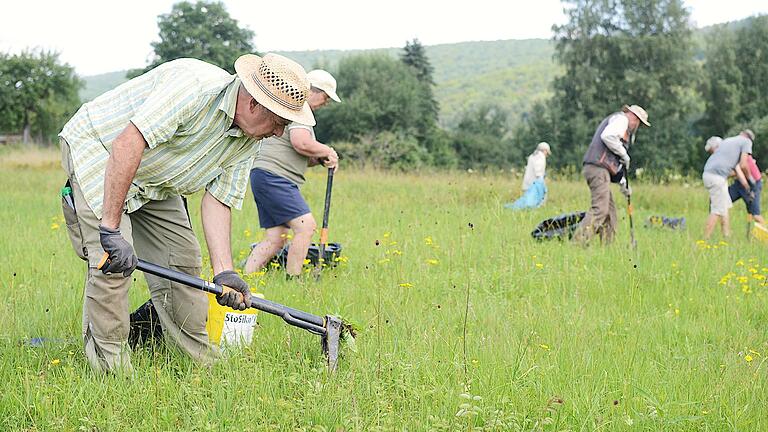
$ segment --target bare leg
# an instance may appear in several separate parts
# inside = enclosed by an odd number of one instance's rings
[[[715,214],[710,214],[707,220],[705,227],[704,238],[705,240],[709,240],[714,229],[717,223],[720,218],[720,216]]]
[[[247,260],[244,270],[244,274],[249,274],[257,271],[263,268],[269,260],[277,254],[284,245],[286,240],[286,235],[288,232],[288,228],[283,226],[279,226],[266,229],[265,239],[258,244],[251,252]]]
[[[762,225],[765,225],[766,223],[764,217],[761,215],[753,215],[753,220],[758,223]]]
[[[726,238],[729,238],[731,234],[729,218],[730,217],[726,214],[726,215],[722,216],[721,220],[723,236]]]
[[[288,222],[289,227],[294,231],[294,237],[288,251],[288,257],[286,267],[286,273],[291,276],[295,276],[301,274],[302,267],[308,251],[312,238],[317,227],[315,220],[311,213],[309,213],[292,220]]]

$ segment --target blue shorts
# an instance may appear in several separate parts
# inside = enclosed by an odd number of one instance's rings
[[[297,185],[284,178],[260,169],[255,168],[250,171],[251,188],[257,207],[260,226],[266,229],[278,226],[287,226],[288,221],[310,213],[310,209],[300,193]]]
[[[755,216],[761,215],[760,203],[762,184],[762,179],[755,183],[754,187],[752,188],[755,194],[755,198],[750,205],[748,204],[746,199],[744,199],[749,214]],[[748,195],[743,186],[737,181],[728,188],[728,191],[732,201],[734,202],[741,198],[742,199]]]

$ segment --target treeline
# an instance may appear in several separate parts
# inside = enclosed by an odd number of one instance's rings
[[[461,83],[442,102],[450,105],[451,119],[446,122],[436,98],[435,71],[426,50],[416,39],[408,41],[397,57],[387,52],[353,55],[313,65],[329,70],[337,78],[342,104],[331,104],[318,112],[317,138],[336,146],[348,161],[381,167],[407,169],[426,166],[468,168],[521,166],[538,141],[549,141],[553,149],[550,166],[579,168],[582,155],[599,121],[625,104],[641,104],[649,113],[653,127],[641,130],[632,152],[633,168],[642,167],[653,171],[698,172],[704,162],[703,142],[711,135],[729,136],[748,126],[757,133],[755,156],[768,162],[768,147],[760,144],[768,134],[768,49],[768,17],[761,16],[742,21],[738,27],[718,26],[703,35],[704,49],[699,46],[700,33],[694,34],[689,12],[681,0],[564,0],[568,23],[553,27],[556,65],[550,69],[552,86],[535,90],[542,98],[536,102],[511,106],[493,102],[500,96],[506,99],[530,93],[528,77],[547,65],[533,65],[527,71],[513,60],[509,70],[523,71],[514,75],[473,66],[481,52],[454,59],[459,66],[443,82],[475,74],[483,90],[460,91]],[[70,66],[61,64],[56,53],[28,52],[17,55],[0,55],[0,133],[25,131],[25,135],[49,141],[80,104],[76,94],[82,84]],[[170,13],[159,16],[160,40],[152,44],[156,55],[139,73],[175,58],[193,56],[231,70],[235,58],[243,51],[254,52],[253,31],[241,28],[219,2],[178,2]],[[522,57],[535,58],[533,50]]]

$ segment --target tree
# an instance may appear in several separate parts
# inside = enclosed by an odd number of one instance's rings
[[[487,104],[465,112],[462,116],[452,136],[452,144],[460,162],[461,168],[478,168],[488,166],[504,166],[511,162],[515,162],[522,159],[522,151],[514,148],[509,136],[508,120],[508,114],[504,109],[492,104]]]
[[[234,62],[241,54],[254,52],[255,48],[253,44],[254,32],[246,28],[239,28],[237,19],[232,19],[222,3],[200,1],[193,3],[184,1],[174,5],[171,12],[158,17],[160,42],[152,42],[154,57],[150,65],[143,69],[130,71],[129,78],[137,76],[165,62],[184,57],[196,58],[216,65],[234,74]]]
[[[742,73],[737,64],[736,41],[735,34],[724,25],[716,27],[707,38],[706,63],[704,69],[704,81],[702,88],[706,106],[706,110],[699,127],[704,136],[718,135],[723,136],[730,127],[735,124],[741,113],[740,101],[742,82]]]
[[[66,120],[80,105],[78,91],[84,83],[77,77],[72,67],[60,63],[58,53],[45,51],[25,51],[17,55],[0,55],[0,112],[4,113],[0,121],[0,129],[23,131],[23,143],[29,143],[34,133],[39,141],[52,140]]]
[[[424,46],[416,38],[411,41],[407,41],[405,46],[401,55],[401,61],[415,70],[416,75],[419,80],[428,84],[431,86],[434,85],[433,74],[434,70],[426,54]]]
[[[386,131],[416,137],[429,121],[431,115],[422,111],[420,103],[423,87],[414,74],[401,62],[386,55],[376,54],[364,54],[347,57],[341,60],[338,66],[338,72],[334,74],[338,83],[338,91],[344,103],[330,105],[316,113],[318,125],[318,137],[322,142],[341,141],[354,141],[360,137],[373,135]]]

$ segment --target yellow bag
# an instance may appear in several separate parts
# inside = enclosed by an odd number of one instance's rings
[[[227,346],[244,346],[250,344],[253,338],[254,329],[257,324],[257,310],[253,308],[246,309],[245,311],[236,311],[228,307],[219,305],[214,294],[208,294],[209,299],[208,318],[206,326],[210,342],[215,345],[217,345],[222,349]],[[264,298],[263,294],[257,293],[252,293],[253,297]]]
[[[751,231],[752,237],[756,239],[762,243],[768,245],[768,230],[765,226],[758,223],[754,223]]]

